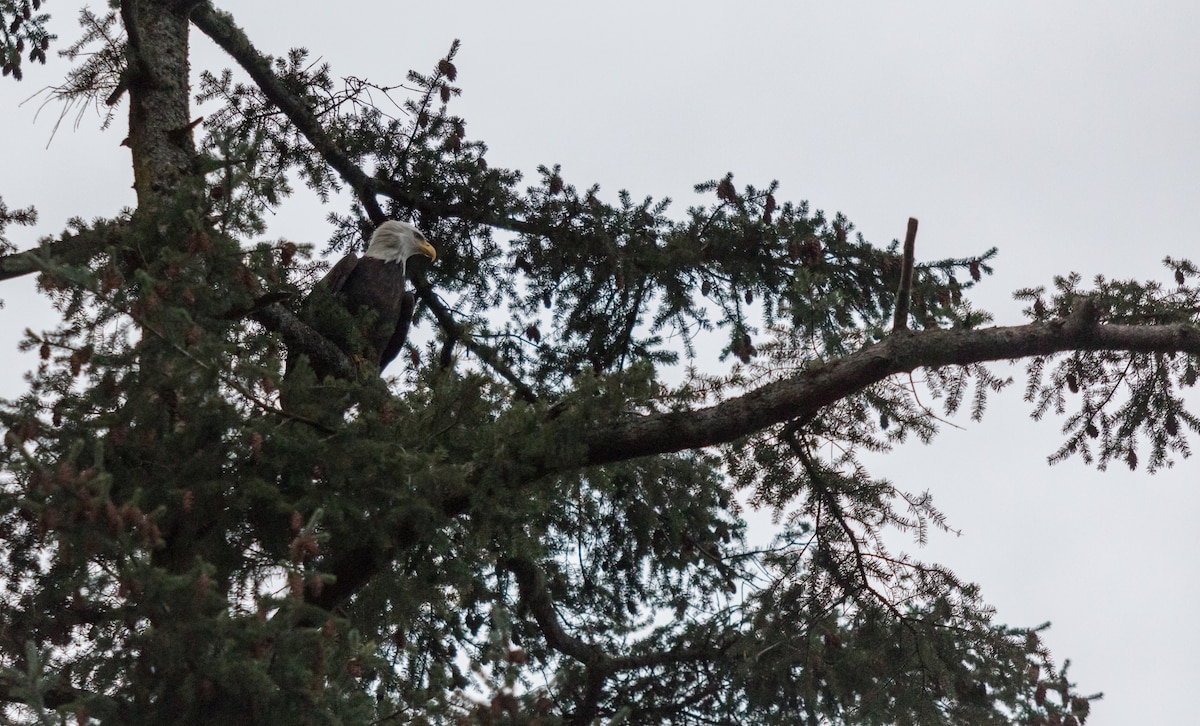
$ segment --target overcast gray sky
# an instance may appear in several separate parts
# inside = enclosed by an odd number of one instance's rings
[[[278,54],[300,44],[332,64],[335,73],[398,83],[409,68],[427,69],[460,37],[458,113],[468,120],[468,136],[488,142],[492,163],[533,172],[538,163],[561,163],[567,182],[675,199],[678,214],[692,201],[691,185],[733,171],[739,184],[781,181],[779,196],[846,213],[868,239],[882,245],[901,235],[909,215],[920,218],[917,257],[968,256],[998,245],[997,271],[973,297],[1003,324],[1021,322],[1010,292],[1068,272],[1169,280],[1160,263],[1165,255],[1196,258],[1200,213],[1200,2],[821,3],[787,2],[429,3],[220,0],[264,52]],[[1075,462],[1049,467],[1060,421],[1030,422],[1018,386],[994,402],[982,425],[962,420],[930,446],[915,445],[871,462],[875,472],[910,490],[929,490],[963,536],[937,536],[918,556],[947,564],[979,584],[1001,620],[1014,625],[1055,624],[1046,639],[1057,658],[1069,657],[1083,692],[1105,691],[1091,725],[1194,722],[1194,687],[1200,672],[1200,619],[1196,618],[1200,459],[1151,476],[1115,468],[1103,474]],[[56,108],[34,120],[37,101],[14,107],[39,87],[59,81],[64,65],[53,60],[46,68],[28,68],[23,84],[0,83],[0,193],[11,208],[36,203],[43,219],[35,233],[14,227],[8,236],[23,247],[61,228],[67,216],[108,215],[133,201],[123,118],[104,134],[89,114],[76,131],[66,124],[46,150]],[[44,305],[32,301],[30,279],[0,285],[0,358],[6,366],[0,396],[19,392],[13,367],[29,367],[13,350],[21,329],[49,325]],[[281,207],[269,234],[318,243],[325,239],[324,210],[300,198]],[[77,37],[70,1],[46,5],[64,42]],[[197,33],[193,69],[230,65]]]

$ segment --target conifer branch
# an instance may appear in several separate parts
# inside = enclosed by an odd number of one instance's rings
[[[76,234],[65,234],[61,239],[46,243],[39,247],[0,257],[0,281],[11,279],[42,271],[50,259],[59,264],[75,261],[85,261],[102,252],[107,247],[119,244],[125,226],[120,224],[99,227]],[[352,360],[335,345],[279,304],[259,305],[246,314],[267,328],[280,334],[289,348],[308,355],[322,367],[340,377],[353,380],[357,370]]]
[[[355,380],[357,376],[357,368],[351,358],[333,343],[298,318],[290,311],[278,304],[270,304],[256,309],[248,315],[268,329],[280,334],[289,350],[307,355],[315,368],[329,372],[338,377],[348,380]]]
[[[909,314],[911,303],[915,253],[915,237],[917,230],[918,222],[917,218],[909,218],[903,249],[902,267],[893,320],[893,332],[907,331]]]
[[[215,9],[209,2],[202,2],[192,10],[190,16],[191,22],[224,50],[245,70],[268,99],[280,109],[321,156],[351,186],[373,223],[377,225],[388,219],[376,201],[371,179],[327,134],[319,120],[306,103],[288,88],[271,67],[270,59],[259,52],[229,14]]]
[[[289,349],[306,354],[322,368],[342,378],[354,380],[357,370],[352,360],[331,342],[278,303],[258,306],[244,314],[282,336]],[[119,243],[123,225],[114,225],[76,234],[66,234],[61,239],[44,244],[40,247],[0,256],[0,281],[42,271],[47,260],[59,262],[88,259],[103,251],[107,247]],[[451,313],[434,293],[429,283],[420,278],[415,281],[416,292],[452,341],[462,343],[482,361],[512,385],[520,398],[532,403],[537,401],[537,395],[492,349],[463,332]]]
[[[541,234],[545,231],[537,225],[521,220],[454,204],[433,205],[391,180],[369,175],[329,136],[312,109],[275,74],[269,58],[258,51],[228,13],[214,9],[210,2],[203,2],[192,11],[190,17],[194,24],[237,62],[248,74],[271,103],[275,104],[318,153],[352,188],[371,221],[377,225],[388,219],[380,207],[376,196],[380,194],[429,215],[461,219],[515,232]]]
[[[94,697],[94,693],[85,690],[77,689],[65,684],[54,684],[41,691],[40,696],[41,705],[48,709],[56,709]],[[28,695],[28,687],[15,681],[11,676],[0,674],[0,703],[21,704],[32,707],[34,705]]]
[[[241,29],[234,24],[231,15],[216,10],[206,1],[195,8],[191,15],[192,22],[238,62],[251,77],[269,100],[278,107],[321,156],[351,186],[372,222],[377,225],[388,219],[379,206],[376,194],[381,193],[404,204],[439,215],[465,218],[472,215],[463,214],[460,210],[434,209],[393,182],[370,176],[347,155],[326,132],[320,121],[305,102],[288,88],[272,69],[269,59],[257,51]],[[536,401],[536,395],[491,349],[468,336],[463,336],[461,328],[451,314],[432,292],[428,284],[417,281],[417,294],[429,308],[445,332],[449,343],[461,341],[484,362],[512,384],[520,397],[531,402]],[[488,224],[517,231],[532,232],[532,226],[508,220],[508,224],[489,218]],[[278,315],[269,315],[277,321],[281,320]]]
[[[857,585],[851,582],[838,582],[848,595],[857,598],[857,590],[866,590],[874,600],[890,612],[897,620],[913,631],[913,626],[892,600],[886,597],[874,587],[865,563],[865,558],[860,538],[847,520],[840,501],[829,489],[813,461],[810,453],[800,439],[798,433],[793,431],[786,437],[789,447],[801,463],[810,484],[819,498],[836,521],[849,542],[853,553],[855,569],[860,581]],[[842,580],[840,573],[833,571],[835,579]]]
[[[256,408],[266,413],[282,416],[289,419],[324,429],[325,425],[313,419],[299,415],[294,411],[279,408],[262,399],[235,378],[193,354],[144,318],[128,310],[123,310],[143,329],[148,331],[179,354],[202,369],[212,373]],[[306,341],[316,344],[317,356],[329,355],[333,350],[342,352],[313,330],[312,332],[320,341]],[[278,314],[291,316],[286,310],[281,310]],[[331,350],[327,351],[323,350],[324,345],[330,346]],[[297,320],[297,325],[307,327]]]
[[[926,330],[903,336],[892,336],[843,358],[761,386],[742,395],[705,408],[657,414],[621,420],[599,427],[587,436],[588,462],[594,465],[627,460],[643,456],[695,449],[722,444],[792,419],[813,415],[816,411],[891,376],[916,370],[1049,355],[1070,351],[1181,352],[1200,356],[1200,328],[1189,324],[1146,326],[1099,324],[1094,305],[1083,300],[1068,319],[978,330]]]
[[[553,601],[546,586],[545,575],[536,563],[526,558],[512,557],[505,561],[505,567],[515,575],[523,604],[527,606],[551,648],[588,666],[594,674],[604,677],[624,671],[681,664],[708,658],[734,645],[734,635],[722,639],[705,648],[687,648],[628,656],[613,656],[605,653],[603,649],[570,634],[563,628]]]
[[[332,576],[331,582],[323,585],[319,593],[306,593],[305,602],[324,611],[329,612],[342,605],[369,583],[373,578],[396,558],[395,548],[382,549],[368,545],[340,552],[338,557],[322,567]]]
[[[481,343],[472,336],[464,332],[451,313],[437,296],[428,282],[420,275],[414,275],[413,282],[417,296],[426,304],[445,333],[446,337],[446,345],[443,350],[442,366],[447,368],[450,363],[447,359],[454,344],[461,342],[485,364],[494,370],[512,386],[520,398],[530,403],[535,403],[538,399],[532,389],[507,365],[503,362],[493,348]]]
[[[545,586],[545,575],[533,561],[523,558],[514,557],[507,560],[506,566],[516,577],[522,601],[529,609],[547,641],[553,649],[578,661],[606,671],[611,659],[599,648],[567,633],[561,626],[551,598]]]
[[[67,233],[57,240],[45,242],[38,247],[6,255],[0,257],[0,281],[11,279],[42,271],[45,266],[45,261],[52,259],[58,262],[65,262],[73,260],[84,261],[102,252],[107,246],[118,244],[125,225],[115,224],[101,226],[75,234]]]

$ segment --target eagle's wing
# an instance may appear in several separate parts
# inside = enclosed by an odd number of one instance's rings
[[[393,359],[397,356],[404,345],[408,334],[415,305],[415,298],[412,292],[404,292],[401,301],[399,316],[395,330],[381,353],[379,367],[381,373]]]
[[[359,257],[351,252],[340,259],[318,283],[303,302],[300,313],[301,320],[308,325],[314,325],[313,309],[317,299],[328,299],[328,296],[338,294],[345,286],[347,281],[360,262]],[[298,353],[289,349],[285,364],[285,379],[293,369]],[[323,377],[318,370],[318,379]]]
[[[336,293],[340,292],[359,262],[359,257],[352,252],[345,255],[318,283],[330,293]]]

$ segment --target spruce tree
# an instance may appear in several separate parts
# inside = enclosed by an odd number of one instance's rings
[[[1187,451],[1186,434],[1200,424],[1182,400],[1198,374],[1197,270],[1188,260],[1165,261],[1176,285],[1060,276],[1051,288],[1022,290],[1028,323],[998,328],[968,300],[996,250],[964,250],[960,258],[920,261],[913,220],[903,245],[872,246],[847,221],[776,197],[776,183],[738,186],[729,174],[696,186],[709,203],[678,213],[666,201],[572,185],[557,167],[541,167],[534,181],[486,163],[487,148],[454,112],[457,44],[428,71],[410,73],[400,115],[378,105],[382,85],[337,77],[299,48],[277,59],[261,53],[230,16],[204,0],[122,0],[102,15],[86,11],[59,99],[127,108],[137,208],[63,230],[39,247],[20,251],[2,236],[7,226],[34,224],[34,210],[0,208],[0,280],[34,274],[62,323],[23,342],[41,356],[25,394],[0,406],[3,434],[0,483],[0,698],[11,721],[101,723],[625,723],[1068,724],[1085,722],[1090,704],[1041,644],[1038,629],[999,625],[975,587],[945,568],[888,552],[884,534],[946,526],[931,502],[865,470],[857,457],[935,435],[942,412],[981,416],[989,395],[1008,384],[987,363],[1023,358],[1035,414],[1065,413],[1067,434],[1056,456],[1155,469]],[[382,220],[411,220],[437,245],[438,261],[411,265],[417,332],[385,376],[310,328],[302,305],[328,256],[356,250]],[[0,0],[2,71],[18,80],[56,44],[40,0]],[[298,181],[330,199],[331,238],[264,243],[264,218]],[[205,70],[189,90],[188,41],[193,28],[216,43],[240,71]],[[783,524],[771,548],[748,545],[742,506],[774,511]],[[943,410],[926,409],[896,378],[920,369]],[[221,109],[198,123],[190,107],[192,91]]]

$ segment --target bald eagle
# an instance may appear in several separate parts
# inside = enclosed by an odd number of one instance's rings
[[[352,252],[344,256],[313,289],[302,309],[301,318],[356,361],[374,361],[381,373],[398,354],[406,339],[415,302],[414,294],[405,291],[406,260],[417,254],[436,260],[436,251],[421,232],[408,222],[390,220],[381,224],[372,235],[365,255],[361,259]],[[314,363],[314,373],[322,380],[327,373]],[[287,369],[293,368],[293,356],[289,355]]]

